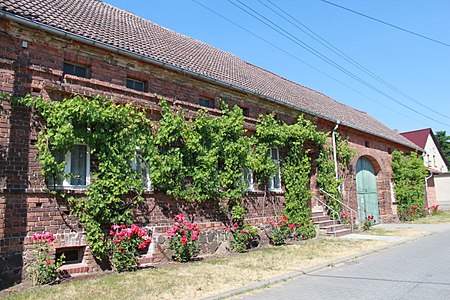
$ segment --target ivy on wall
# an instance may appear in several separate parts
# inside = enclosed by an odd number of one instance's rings
[[[93,255],[99,258],[105,257],[106,253],[105,233],[109,228],[109,224],[132,224],[131,207],[141,200],[142,188],[143,184],[140,175],[130,167],[130,163],[133,159],[137,148],[143,151],[151,146],[151,125],[145,114],[144,110],[130,104],[118,105],[108,100],[98,97],[90,99],[80,96],[75,97],[61,101],[47,101],[41,98],[26,97],[19,99],[20,103],[33,108],[45,121],[39,135],[37,145],[43,173],[48,177],[56,178],[63,174],[65,162],[57,162],[54,153],[65,153],[71,150],[75,144],[85,144],[89,146],[91,155],[96,157],[97,166],[91,175],[92,181],[86,192],[86,199],[81,200],[74,197],[69,197],[69,203],[73,212],[84,225],[89,245]],[[132,193],[134,197],[124,197]]]
[[[241,197],[244,189],[244,182],[242,174],[242,170],[246,165],[249,149],[249,139],[244,136],[244,117],[239,107],[229,108],[226,104],[222,103],[222,115],[218,117],[209,117],[206,111],[199,111],[194,120],[187,120],[183,111],[179,109],[173,111],[164,99],[160,103],[162,111],[162,117],[159,122],[159,126],[154,136],[154,146],[153,151],[149,153],[150,172],[152,181],[154,185],[169,195],[182,200],[199,202],[216,199],[236,199]]]
[[[275,119],[273,115],[267,115],[260,118],[256,128],[256,133],[254,136],[254,148],[253,158],[251,166],[255,172],[259,182],[265,184],[269,178],[278,171],[278,167],[266,153],[272,147],[279,147],[285,149],[287,154],[285,158],[281,163],[281,172],[286,191],[285,196],[285,209],[284,213],[288,218],[289,222],[303,225],[297,230],[303,238],[310,238],[315,236],[315,232],[314,225],[310,222],[311,212],[308,206],[308,202],[311,198],[311,194],[309,186],[311,169],[311,163],[309,155],[310,149],[306,146],[307,142],[311,143],[320,149],[326,143],[326,136],[324,133],[317,131],[316,127],[309,121],[300,116],[295,124],[289,125],[282,123]]]
[[[424,181],[427,174],[426,168],[423,163],[423,159],[413,151],[408,155],[396,150],[392,154],[392,167],[393,171],[394,187],[396,198],[398,214],[400,218],[405,220],[410,213],[407,212],[416,206],[421,211],[424,205],[425,193],[425,183]]]
[[[325,194],[324,195],[328,206],[332,208],[335,212],[331,211],[330,216],[334,219],[339,219],[340,205],[339,201],[343,201],[339,188],[343,180],[342,178],[336,180],[334,160],[333,157],[333,148],[325,143],[316,161],[318,166],[318,171],[317,182],[318,186],[332,196]],[[342,139],[338,133],[335,133],[336,139],[336,149],[338,165],[338,172],[342,174],[347,168],[351,160],[356,153],[356,151],[349,146],[347,139]]]
[[[80,143],[88,145],[96,166],[91,174],[92,182],[87,188],[85,198],[69,197],[69,203],[74,213],[84,225],[92,254],[99,259],[107,256],[106,235],[111,224],[132,224],[132,208],[142,201],[143,183],[140,174],[130,167],[137,150],[148,163],[153,186],[180,201],[198,202],[228,200],[231,206],[241,207],[239,199],[246,193],[243,168],[250,168],[253,172],[257,182],[267,190],[267,180],[281,169],[286,191],[285,196],[286,202],[285,213],[291,223],[303,224],[300,233],[304,239],[315,235],[314,227],[309,220],[311,212],[307,204],[311,197],[309,185],[311,169],[310,147],[315,147],[316,151],[326,150],[326,134],[318,131],[312,123],[300,116],[295,124],[288,125],[278,120],[272,115],[261,116],[256,127],[256,134],[247,137],[244,127],[244,118],[240,107],[230,108],[222,102],[222,114],[217,117],[209,116],[206,111],[200,111],[191,119],[187,119],[182,109],[172,107],[165,101],[161,99],[161,119],[156,122],[149,121],[144,107],[137,107],[130,104],[118,104],[100,97],[88,98],[78,96],[60,101],[48,101],[27,96],[18,101],[36,111],[44,120],[37,144],[43,172],[47,178],[60,176],[63,172],[65,163],[56,161],[55,153],[65,153]],[[287,155],[279,164],[275,164],[267,153],[272,146],[284,149]],[[329,168],[330,160],[329,154],[327,159],[319,160],[319,175],[328,178],[334,175],[334,168]]]

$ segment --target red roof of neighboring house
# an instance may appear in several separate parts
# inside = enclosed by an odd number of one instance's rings
[[[414,149],[418,147],[368,114],[338,102],[323,94],[295,83],[249,63],[231,54],[194,39],[172,31],[130,13],[97,0],[0,0],[0,9],[5,16],[20,16],[13,19],[17,22],[28,22],[41,25],[42,30],[56,29],[62,33],[69,33],[95,43],[100,47],[107,46],[163,64],[168,67],[191,73],[225,86],[255,94],[262,98],[294,108],[302,112],[335,122],[339,121],[343,125],[377,136]]]
[[[425,128],[427,129],[422,129],[408,132],[400,133],[400,135],[401,135],[414,143],[423,149],[425,147],[427,139],[431,132],[431,128]]]

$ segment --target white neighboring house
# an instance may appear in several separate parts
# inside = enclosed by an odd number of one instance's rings
[[[449,164],[442,151],[431,128],[423,129],[401,133],[400,134],[425,150],[423,155],[424,164],[431,175],[427,179],[427,204],[430,206],[438,204],[442,210],[450,210],[450,173],[448,172]]]

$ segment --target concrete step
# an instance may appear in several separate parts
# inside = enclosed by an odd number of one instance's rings
[[[324,212],[322,211],[312,211],[312,217],[320,216],[324,216]]]
[[[319,226],[320,229],[325,229],[329,227],[333,227],[333,220],[332,220],[328,218],[328,220],[324,220],[316,222],[314,223]],[[340,223],[336,221],[336,226]]]
[[[352,233],[351,229],[347,228],[339,230],[336,230],[336,234],[332,233],[328,233],[328,235],[332,235],[338,237],[347,235]]]
[[[345,225],[341,224],[336,224],[335,228],[333,225],[326,227],[328,228],[323,228],[321,229],[326,229],[326,232],[327,234],[332,233],[335,231],[338,232],[336,231],[347,229],[347,227]]]
[[[314,223],[322,221],[330,220],[329,216],[322,215],[320,216],[315,216],[311,217],[311,219]]]

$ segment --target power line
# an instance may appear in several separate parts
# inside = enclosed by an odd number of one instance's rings
[[[392,24],[373,17],[367,15],[362,13],[345,7],[326,0],[320,0],[323,2],[334,6],[353,13],[364,17],[383,24],[394,28],[408,33],[428,40],[445,46],[450,47],[450,44],[434,39],[412,31]]]
[[[261,4],[306,34],[321,44],[334,53],[348,62],[373,78],[404,97],[410,100],[428,110],[445,118],[450,119],[450,116],[444,114],[423,104],[411,96],[402,91],[385,80],[368,69],[362,65],[345,53],[326,40],[302,23],[297,19],[277,5],[270,0],[265,0],[280,11],[285,15],[291,19],[290,20],[281,14],[276,11],[271,7],[266,4],[261,0],[258,0]],[[290,21],[293,20],[294,22]],[[301,27],[297,26],[300,25]]]
[[[251,31],[234,21],[230,19],[216,11],[210,8],[196,0],[191,0],[195,3],[223,19],[236,26],[260,40],[268,44],[278,50],[284,53],[294,59],[309,67],[319,73],[333,80],[352,91],[386,108],[415,122],[420,123],[424,125],[428,125],[428,124],[413,118],[409,115],[403,113],[395,109],[388,106],[384,103],[373,98],[363,93],[348,85],[334,77],[324,72],[310,64],[301,59],[297,56],[285,50],[280,47],[257,34]]]
[[[259,21],[270,28],[293,42],[303,48],[317,57],[331,65],[349,76],[359,82],[382,95],[407,109],[412,111],[421,116],[429,119],[435,122],[446,126],[450,126],[450,125],[442,122],[436,119],[424,114],[413,108],[403,103],[389,95],[384,92],[371,84],[357,76],[337,63],[330,59],[301,40],[276,24],[272,21],[259,13],[241,1],[239,0],[235,0],[243,6],[247,8],[246,9],[238,5],[231,0],[226,0],[230,3]]]

